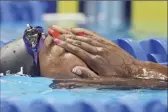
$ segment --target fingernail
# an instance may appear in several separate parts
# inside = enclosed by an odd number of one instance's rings
[[[48,28],[48,32],[51,36],[55,37],[59,37],[61,34],[58,32],[54,30],[50,27]]]
[[[81,36],[85,36],[87,35],[83,32],[78,32],[77,35]]]
[[[55,45],[59,45],[61,42],[61,40],[56,38],[55,40],[54,38],[54,42],[57,44]]]
[[[77,69],[76,67],[72,69],[72,72],[78,75],[82,75],[82,71],[78,68]]]

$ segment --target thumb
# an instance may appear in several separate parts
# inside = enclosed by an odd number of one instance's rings
[[[73,73],[81,77],[86,78],[98,78],[99,76],[88,68],[80,66],[77,66],[73,68],[72,71]]]

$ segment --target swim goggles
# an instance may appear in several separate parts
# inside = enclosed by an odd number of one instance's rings
[[[27,27],[25,31],[24,32],[23,39],[28,52],[33,58],[34,63],[37,67],[38,65],[38,55],[41,47],[42,47],[44,40],[45,39],[47,34],[45,34],[43,28],[40,26],[33,27],[28,24],[27,23]]]

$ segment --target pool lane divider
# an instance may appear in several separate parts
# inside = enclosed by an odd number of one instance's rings
[[[134,100],[129,100],[129,103],[125,101],[111,101],[104,103],[97,101],[91,101],[93,102],[85,101],[81,100],[70,103],[72,104],[66,103],[58,103],[55,99],[55,101],[46,100],[42,99],[37,99],[39,100],[35,100],[29,103],[18,101],[9,101],[1,100],[0,105],[1,112],[112,112],[112,111],[116,112],[115,110],[119,110],[117,112],[155,112],[152,110],[157,109],[157,112],[167,112],[168,107],[166,104],[159,100],[152,100],[145,102],[147,103],[142,103],[142,101],[140,100],[136,101],[136,103],[135,104]]]

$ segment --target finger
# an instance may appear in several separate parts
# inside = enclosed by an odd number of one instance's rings
[[[59,46],[53,45],[50,50],[47,51],[52,55],[49,56],[55,57],[59,57],[65,54],[65,50],[61,47]],[[56,61],[60,61],[61,59],[61,58],[58,60],[54,60]]]
[[[86,78],[98,78],[99,76],[88,68],[80,66],[77,66],[73,68],[72,71],[73,73],[81,77]]]
[[[70,33],[67,34],[75,35],[71,32],[70,28],[62,28]]]
[[[72,28],[70,29],[72,33],[76,34],[89,35],[96,36],[100,36],[98,34],[89,30],[82,28]]]
[[[53,25],[52,28],[56,31],[62,34],[72,34],[72,32],[70,30],[66,30],[66,29],[56,25]]]
[[[76,40],[87,43],[88,44],[99,47],[105,46],[101,43],[96,41],[91,38],[89,38],[84,36],[80,36],[65,34],[61,35],[58,37],[62,40],[65,40],[69,38],[72,39]]]
[[[47,52],[52,54],[52,56],[58,56],[56,57],[60,56],[65,53],[65,50],[59,46],[55,46],[54,44],[53,37],[49,35],[48,35],[44,42],[44,44],[46,51]]]
[[[68,39],[65,39],[66,42],[76,46],[92,54],[101,54],[99,53],[103,52],[103,48],[101,47],[99,47],[93,46],[87,43],[72,39],[66,38]]]
[[[44,41],[44,45],[47,47],[50,47],[53,42],[53,39],[49,34]]]
[[[72,33],[81,35],[81,34],[85,36],[88,36],[90,38],[95,38],[93,39],[100,41],[98,42],[106,40],[97,33],[83,28],[71,28],[71,31]]]
[[[112,41],[106,39],[97,33],[83,28],[71,28],[71,32],[75,34],[89,35],[88,36],[89,38],[93,38],[99,42],[103,43],[112,44],[110,45],[115,45],[115,44],[111,42]]]
[[[56,38],[57,39],[54,39],[55,44],[63,48],[67,51],[77,56],[87,63],[88,64],[93,56],[93,55],[82,49],[78,47],[73,45],[61,40]]]
[[[53,37],[59,38],[58,37],[62,34],[59,32],[54,30],[53,28],[49,27],[48,29],[48,33]]]

